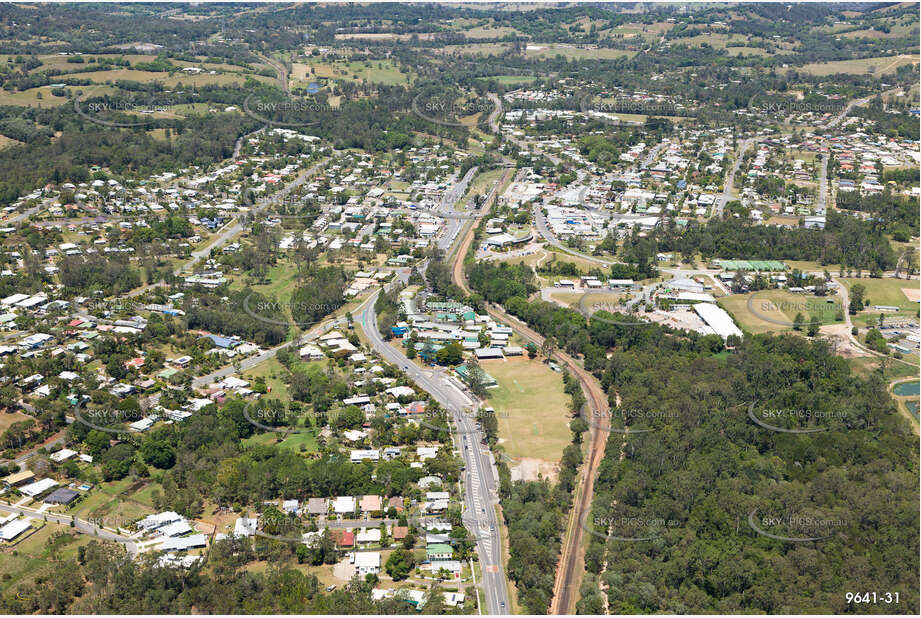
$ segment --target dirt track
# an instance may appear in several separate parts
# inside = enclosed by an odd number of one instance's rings
[[[582,530],[580,523],[591,507],[594,477],[604,454],[608,432],[597,428],[591,428],[592,437],[588,456],[579,485],[575,488],[573,504],[567,524],[549,614],[574,614],[575,593],[579,587],[583,570],[581,566],[582,556],[581,552]],[[577,360],[562,352],[557,351],[551,356],[566,367],[580,382],[590,405],[593,419],[602,419],[605,425],[609,424],[608,404],[606,395],[598,382]],[[466,294],[470,294],[464,271],[464,260],[474,236],[473,231],[482,221],[482,215],[466,234],[456,253],[452,270],[452,279]],[[545,339],[518,319],[508,314],[498,306],[487,303],[487,312],[494,318],[508,323],[523,338],[540,347]],[[483,216],[487,215],[491,207],[493,198],[499,194],[497,189],[482,209]],[[509,170],[500,183],[500,187],[508,181],[513,170]]]

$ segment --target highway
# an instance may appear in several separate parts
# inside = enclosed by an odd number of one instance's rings
[[[827,206],[827,194],[828,188],[827,177],[829,158],[829,154],[822,154],[822,163],[821,163],[819,184],[817,205],[823,215],[824,214]]]
[[[480,583],[484,591],[488,614],[507,614],[509,610],[507,584],[501,551],[501,539],[498,532],[500,524],[494,506],[498,501],[498,480],[492,455],[482,443],[483,436],[467,413],[476,409],[478,402],[457,379],[447,373],[422,368],[406,359],[402,351],[385,341],[380,335],[374,306],[381,290],[377,290],[363,305],[357,319],[372,346],[384,360],[394,364],[452,414],[455,426],[455,446],[465,464],[463,484],[464,491],[465,523],[472,534],[477,537],[477,548],[481,570]],[[435,241],[438,247],[448,253],[469,220],[445,219],[446,231]],[[441,202],[441,211],[451,212],[456,201],[462,197],[472,177],[469,173],[447,192],[448,197]],[[483,208],[484,213],[498,192],[499,182],[489,194]],[[409,270],[399,275],[386,289],[408,280]],[[419,264],[419,270],[424,273],[427,263]]]
[[[464,486],[465,494],[465,511],[474,527],[470,532],[477,536],[477,546],[482,573],[481,580],[485,593],[488,612],[492,614],[508,614],[506,579],[502,562],[500,538],[498,534],[499,524],[494,507],[498,500],[498,485],[491,453],[480,443],[483,437],[472,419],[465,415],[465,411],[475,408],[476,402],[465,390],[456,379],[441,372],[424,369],[406,359],[403,353],[383,339],[379,333],[374,305],[379,294],[379,290],[365,303],[358,320],[371,345],[385,360],[398,366],[416,383],[453,415],[457,431],[455,446],[465,462]]]
[[[662,141],[652,148],[641,164],[640,169],[648,169],[653,163],[660,152],[664,149],[668,142]]]

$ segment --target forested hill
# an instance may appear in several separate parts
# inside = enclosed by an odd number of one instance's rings
[[[718,336],[677,331],[652,323],[630,324],[631,318],[597,311],[587,323],[582,313],[546,302],[525,300],[534,276],[516,266],[479,263],[471,269],[470,281],[484,297],[505,307],[545,336],[555,337],[570,354],[580,355],[610,395],[613,427],[595,485],[592,513],[584,524],[590,541],[585,558],[587,572],[577,610],[583,614],[682,613],[844,613],[850,610],[844,593],[862,591],[899,592],[899,605],[860,606],[860,610],[887,613],[918,613],[919,442],[889,396],[882,375],[857,376],[848,360],[834,355],[826,341],[811,341],[794,335],[746,337],[728,351]],[[513,537],[512,557],[527,545]]]
[[[608,596],[608,613],[847,613],[846,591],[899,591],[899,605],[861,607],[861,611],[918,613],[918,443],[886,392],[885,383],[875,374],[865,379],[853,375],[846,360],[830,354],[825,344],[796,337],[754,336],[725,359],[667,350],[655,345],[619,345],[606,366],[603,381],[622,396],[621,409],[634,428],[652,430],[628,434],[621,461],[622,434],[612,433],[596,485],[590,528],[595,531],[585,558],[588,572],[599,575]],[[602,611],[601,590],[581,599],[583,612]],[[812,433],[779,432],[759,425],[749,417],[750,412],[770,426]],[[608,538],[634,539],[651,536],[651,540],[633,542]]]

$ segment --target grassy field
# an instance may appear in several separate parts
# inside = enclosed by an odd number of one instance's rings
[[[862,74],[871,72],[870,68],[874,69],[873,74],[880,75],[893,72],[900,66],[911,64],[918,64],[918,56],[900,55],[894,56],[870,58],[822,63],[807,64],[801,67],[795,67],[796,71],[818,76],[825,76],[840,73]]]
[[[494,26],[486,25],[466,29],[462,31],[465,36],[472,39],[491,38],[501,38],[510,34],[520,34],[515,28],[504,26]]]
[[[845,284],[849,290],[856,284],[862,284],[866,290],[864,298],[870,301],[872,305],[878,305],[897,306],[908,313],[917,311],[919,304],[908,299],[902,289],[918,289],[918,280],[909,281],[904,279],[884,278],[875,279],[871,278],[844,278],[840,281]]]
[[[455,210],[466,210],[465,206],[470,198],[478,193],[485,197],[502,176],[504,172],[502,168],[477,174],[472,180],[465,195],[459,200],[455,206]]]
[[[528,46],[534,48],[526,50],[525,55],[531,58],[537,58],[542,57],[547,58],[562,55],[568,60],[599,59],[614,59],[622,57],[632,57],[636,52],[606,48],[584,48],[576,47],[560,44],[535,44]]]
[[[834,324],[837,311],[843,310],[837,297],[819,297],[792,293],[785,290],[765,290],[749,294],[735,295],[719,298],[718,302],[744,329],[753,334],[787,331],[792,329],[792,323],[797,313],[804,315],[804,328],[813,317],[818,318],[821,324]]]
[[[294,86],[305,86],[310,82],[320,78],[357,82],[365,81],[387,85],[407,85],[415,78],[413,72],[403,73],[394,61],[386,60],[374,60],[350,62],[331,62],[318,60],[310,63],[295,63],[292,67],[292,80]]]
[[[130,478],[99,485],[89,492],[88,496],[68,509],[66,513],[78,515],[81,519],[94,518],[102,519],[105,527],[112,527],[123,526],[154,511],[150,494],[143,492],[150,486],[143,482],[136,485]],[[137,494],[141,499],[135,498]],[[150,487],[149,492],[154,490]]]
[[[287,374],[287,369],[283,367],[276,357],[274,357],[262,363],[261,363],[245,373],[243,377],[247,380],[252,381],[259,377],[265,378],[265,383],[270,389],[269,397],[283,401],[290,401],[290,396],[288,392],[287,386],[282,377]],[[311,364],[321,365],[325,366],[325,361],[317,361]]]
[[[872,310],[872,305],[895,306],[900,307],[898,312],[882,312],[886,319],[897,317],[918,317],[919,303],[910,301],[903,289],[917,289],[918,284],[917,280],[908,281],[903,279],[885,278],[876,279],[868,278],[841,278],[841,282],[850,290],[855,284],[860,284],[867,288],[863,297],[871,303],[871,307],[851,317],[854,323],[862,326],[876,323],[881,312]]]
[[[494,408],[498,416],[499,434],[506,452],[510,457],[517,458],[528,457],[558,462],[564,449],[570,442],[568,398],[563,391],[563,378],[537,359],[532,360],[523,357],[485,362],[482,365],[484,370],[498,381],[499,386],[488,391],[488,405]]]
[[[11,548],[0,552],[0,571],[4,576],[0,581],[0,591],[5,593],[10,590],[16,590],[33,581],[38,577],[53,575],[57,564],[75,561],[79,547],[87,544],[92,540],[91,536],[70,532],[69,527],[33,520],[32,526],[39,529],[28,536]]]
[[[52,95],[50,86],[43,86],[18,92],[11,93],[4,90],[0,90],[0,105],[39,107],[45,108],[58,106],[68,102],[67,97],[59,97]]]
[[[902,363],[896,362],[888,358],[882,358],[874,356],[867,356],[847,359],[855,375],[866,377],[878,369],[885,363],[884,379],[889,381],[900,378],[911,377],[916,377],[918,374],[918,368]]]
[[[31,420],[35,420],[33,417],[17,411],[12,412],[6,412],[0,413],[0,434],[3,434],[13,423]]]
[[[144,83],[159,82],[168,87],[173,87],[181,83],[186,86],[201,86],[211,84],[221,85],[234,84],[243,85],[246,79],[250,78],[269,83],[274,82],[272,78],[258,75],[222,74],[211,75],[205,74],[192,75],[184,73],[175,73],[171,75],[165,72],[141,71],[133,69],[113,69],[107,70],[79,73],[80,78],[90,80],[96,83],[113,83],[119,80],[130,80]]]
[[[490,78],[503,85],[516,85],[529,84],[538,79],[534,76],[501,75],[503,76],[495,76]]]
[[[246,439],[242,442],[245,447],[261,445],[275,445],[281,448],[285,448],[300,453],[312,453],[318,451],[318,445],[316,436],[312,433],[306,433],[306,432],[291,434],[286,437],[282,432],[265,432],[257,434]]]
[[[8,147],[24,143],[17,140],[8,137],[0,134],[0,151]]]

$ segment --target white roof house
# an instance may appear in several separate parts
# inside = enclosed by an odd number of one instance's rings
[[[139,521],[135,525],[136,527],[143,530],[153,530],[169,524],[183,520],[184,518],[180,515],[172,511],[168,511],[155,514],[149,515]]]
[[[64,448],[50,455],[49,458],[52,462],[59,463],[65,461],[77,455],[77,452],[73,450]]]
[[[333,503],[333,509],[335,513],[340,514],[354,513],[356,509],[356,498],[352,496],[341,496],[336,498]]]
[[[354,557],[354,564],[356,571],[359,575],[375,574],[380,571],[381,560],[381,556],[380,552],[355,552]]]
[[[23,518],[9,522],[0,529],[0,538],[4,541],[11,541],[30,528],[31,525],[28,519]]]
[[[432,446],[428,447],[424,446],[419,446],[416,450],[417,457],[422,460],[430,459],[436,457],[438,452],[438,446]]]
[[[29,484],[18,489],[20,492],[25,495],[33,498],[45,492],[46,491],[59,485],[59,483],[53,479],[47,478]]]
[[[414,389],[407,386],[398,386],[387,389],[385,392],[390,395],[396,398],[403,396],[413,396],[415,393]]]
[[[258,519],[255,518],[241,517],[235,521],[233,536],[238,537],[250,537],[255,535],[257,527]]]
[[[378,528],[362,528],[357,532],[355,539],[356,543],[367,543],[380,542],[381,538],[381,530]]]
[[[380,451],[372,449],[357,449],[351,451],[350,460],[353,463],[358,463],[365,460],[375,461],[379,461],[380,457]]]
[[[186,520],[181,520],[165,525],[158,529],[159,534],[165,537],[174,537],[183,535],[193,531],[192,528]]]
[[[203,534],[197,534],[185,537],[168,538],[162,543],[158,549],[162,551],[182,551],[190,549],[205,547],[207,544],[207,537]]]

